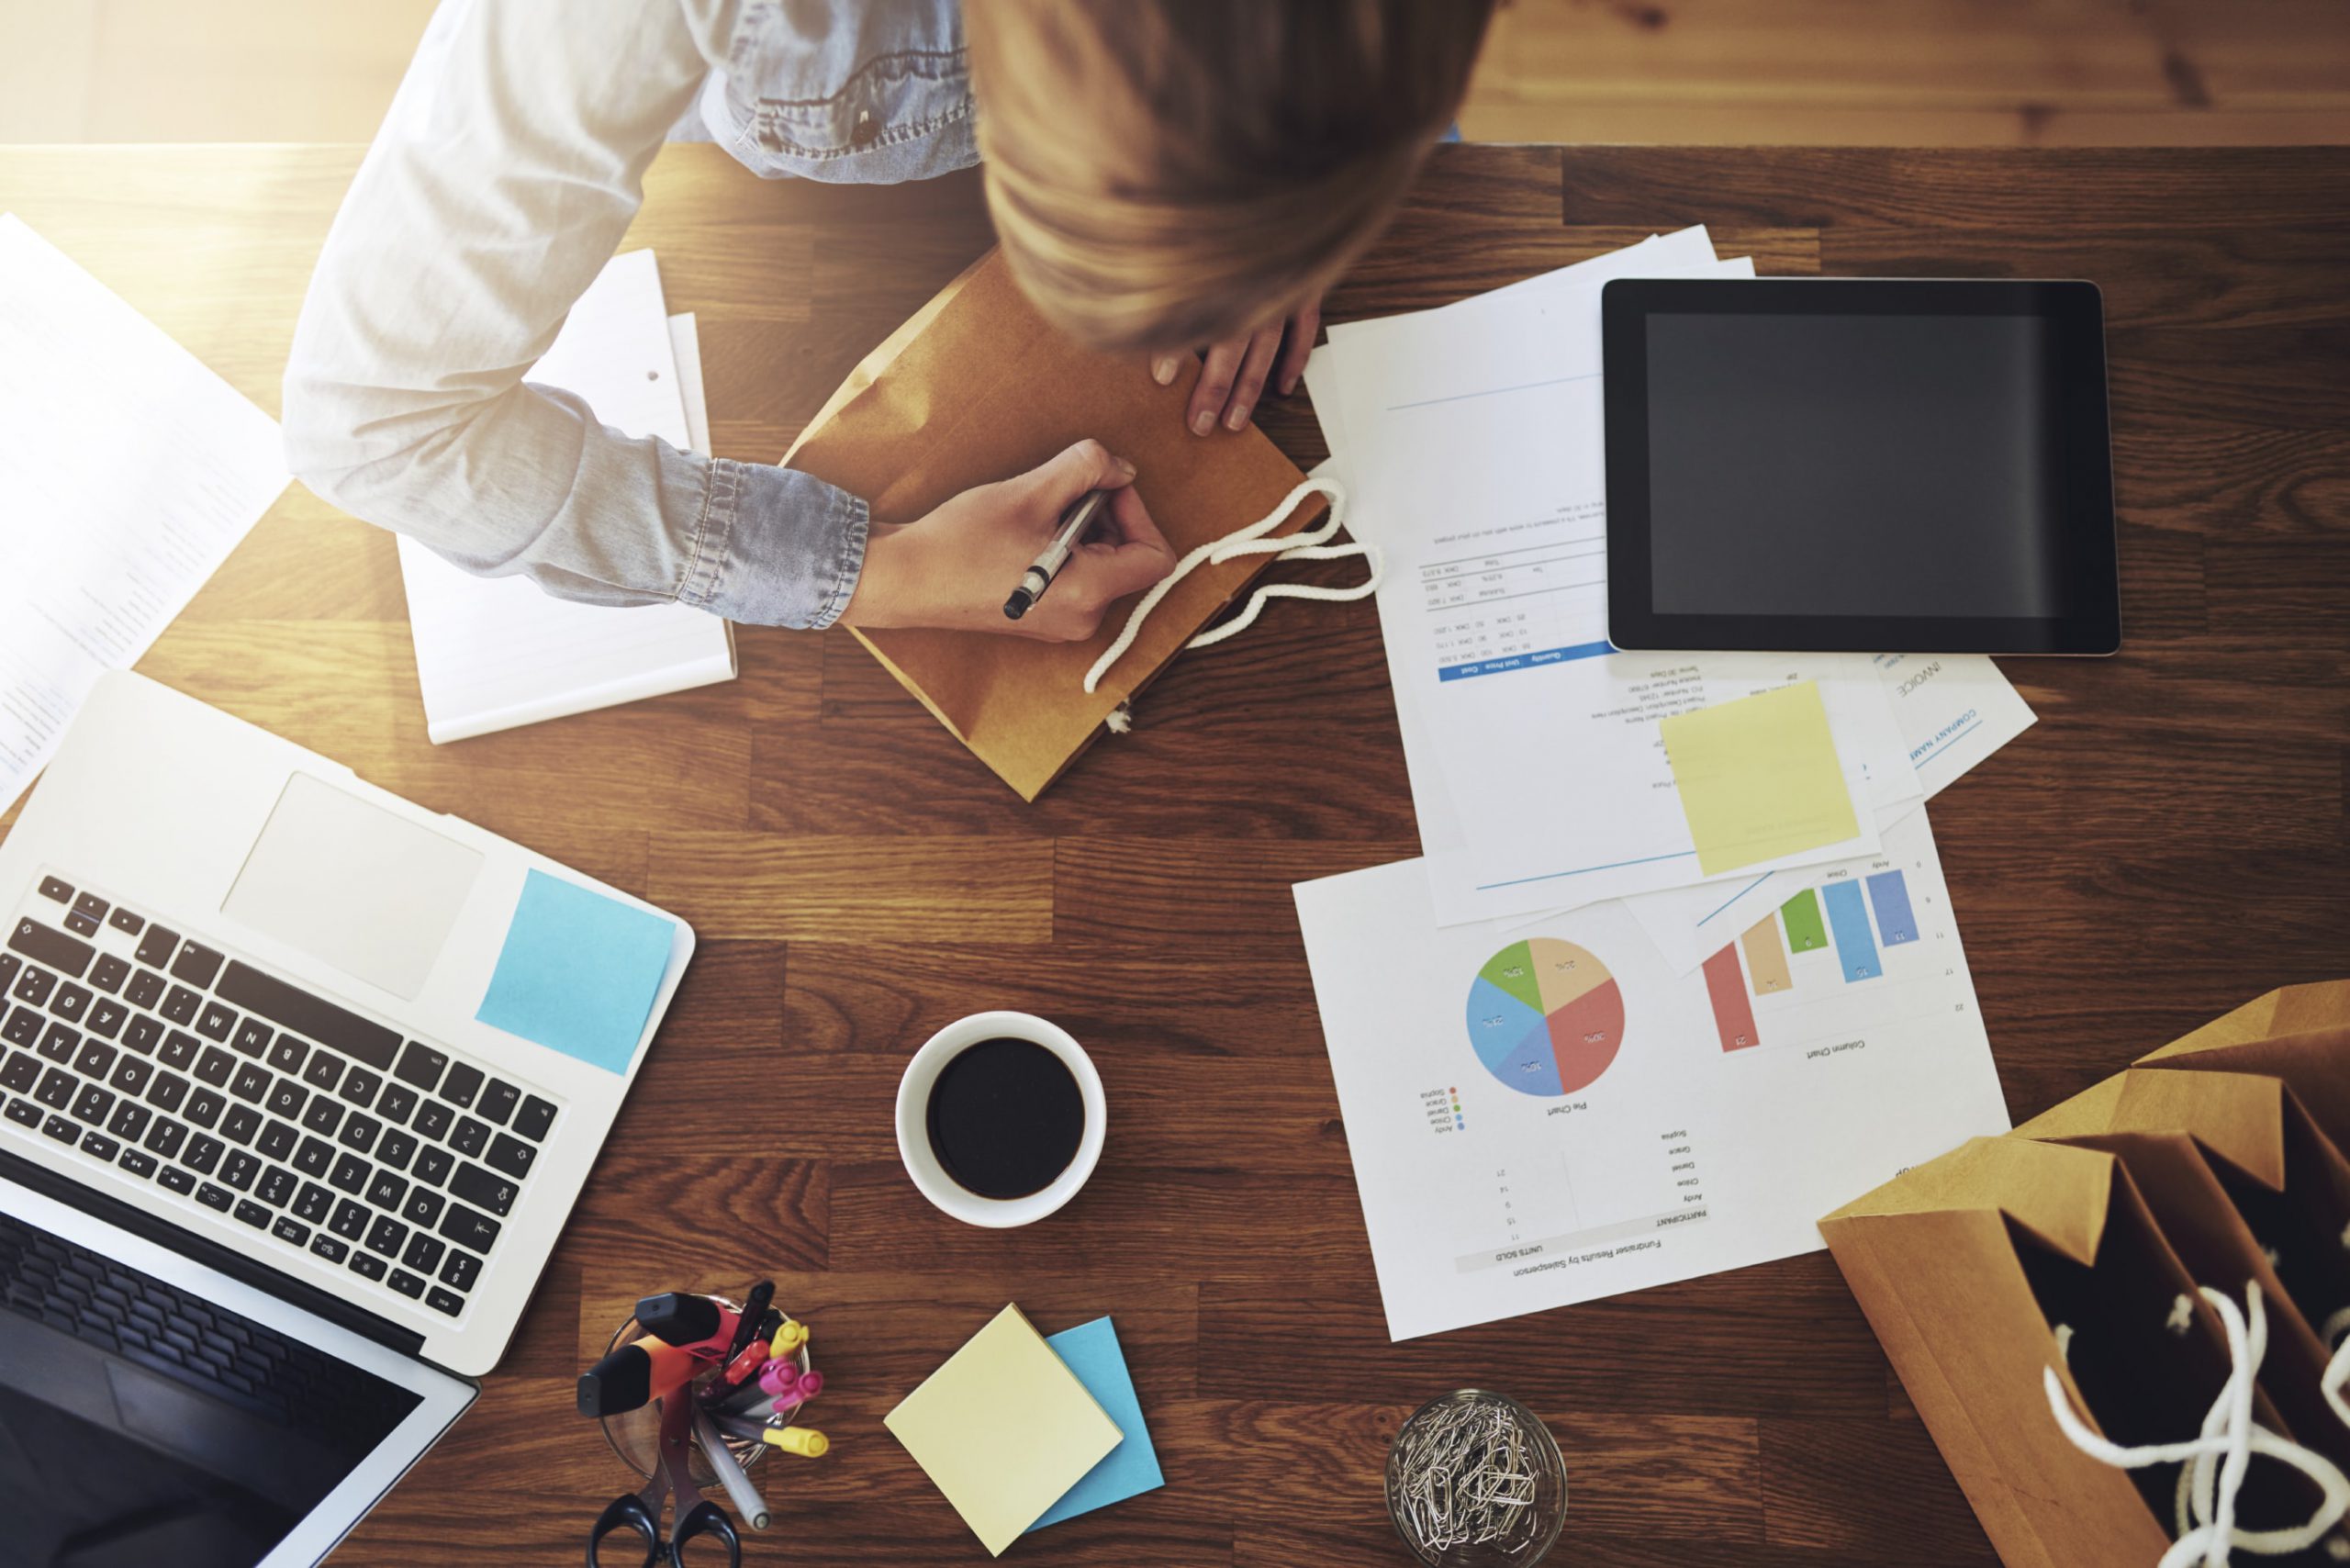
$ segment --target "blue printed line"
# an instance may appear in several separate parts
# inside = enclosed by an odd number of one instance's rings
[[[1775,875],[1775,871],[1763,873],[1735,894],[1728,901],[1696,923],[1700,928],[1741,899],[1748,893]]]
[[[1550,649],[1530,654],[1509,655],[1439,667],[1437,673],[1440,682],[1445,682],[1611,655],[1616,651],[1611,644],[1603,640],[1583,644]]]
[[[1684,851],[1517,879],[1489,884],[1479,885],[1476,890],[1487,890],[1631,866],[1695,856],[1697,851]]]
[[[1983,721],[1978,718],[1975,722],[1955,734],[1937,738],[1929,742],[1918,758],[1913,759],[1913,767],[1919,762],[1930,758],[1939,749],[1964,737],[1981,726]]]
[[[1600,373],[1589,373],[1583,375],[1555,378],[1516,386],[1494,388],[1390,406],[1387,411],[1401,411],[1458,401],[1506,394],[1591,379],[1600,379]]]

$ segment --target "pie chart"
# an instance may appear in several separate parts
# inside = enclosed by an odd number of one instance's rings
[[[1621,990],[1606,968],[1587,950],[1561,939],[1538,937],[1505,946],[1485,964],[1472,985],[1466,1010],[1471,1044],[1486,1070],[1507,1088],[1528,1095],[1556,1097],[1578,1092],[1599,1079],[1615,1058],[1622,1040],[1625,1013]]]

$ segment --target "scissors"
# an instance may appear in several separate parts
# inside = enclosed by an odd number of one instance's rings
[[[695,1568],[683,1554],[688,1541],[706,1535],[724,1543],[727,1568],[741,1568],[740,1540],[734,1524],[722,1509],[702,1496],[691,1480],[688,1433],[693,1395],[681,1388],[661,1401],[658,1461],[650,1482],[642,1492],[620,1495],[606,1506],[593,1529],[586,1554],[587,1568],[605,1568],[599,1556],[604,1540],[626,1528],[641,1538],[644,1550],[641,1568]],[[673,1534],[666,1543],[661,1540],[660,1522],[665,1498],[674,1492],[677,1512]]]

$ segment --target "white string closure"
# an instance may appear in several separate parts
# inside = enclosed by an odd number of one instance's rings
[[[1329,543],[1342,527],[1348,504],[1344,487],[1332,478],[1315,476],[1300,482],[1265,518],[1194,548],[1136,605],[1120,633],[1086,674],[1082,689],[1090,695],[1136,640],[1147,618],[1178,583],[1202,564],[1219,564],[1246,554],[1272,554],[1277,561],[1339,559],[1361,555],[1370,568],[1364,582],[1343,589],[1287,582],[1257,588],[1246,607],[1225,622],[1191,639],[1186,648],[1203,648],[1232,637],[1252,626],[1267,601],[1278,598],[1341,602],[1358,600],[1374,592],[1383,577],[1383,557],[1377,546],[1358,542],[1342,545]],[[1326,521],[1320,528],[1278,538],[1266,538],[1310,495],[1319,493],[1328,499]],[[1112,728],[1124,730],[1113,716]]]
[[[2329,1461],[2254,1421],[2253,1400],[2257,1371],[2266,1347],[2266,1316],[2259,1285],[2246,1282],[2247,1318],[2225,1294],[2205,1286],[2199,1291],[2222,1320],[2232,1368],[2194,1440],[2132,1447],[2118,1445],[2090,1430],[2074,1411],[2054,1367],[2043,1369],[2043,1388],[2060,1430],[2082,1452],[2115,1468],[2134,1469],[2160,1463],[2181,1463],[2174,1542],[2159,1561],[2159,1568],[2228,1568],[2232,1547],[2265,1556],[2305,1551],[2324,1537],[2350,1508],[2350,1480]],[[2235,1528],[2235,1502],[2254,1454],[2275,1458],[2309,1476],[2322,1495],[2318,1510],[2302,1525],[2272,1530],[2244,1530]]]

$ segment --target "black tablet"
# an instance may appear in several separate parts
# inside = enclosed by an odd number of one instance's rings
[[[2120,646],[2120,613],[2100,295],[2088,282],[1800,279],[1617,279],[1603,287],[1609,640],[1619,648],[2110,655]]]

